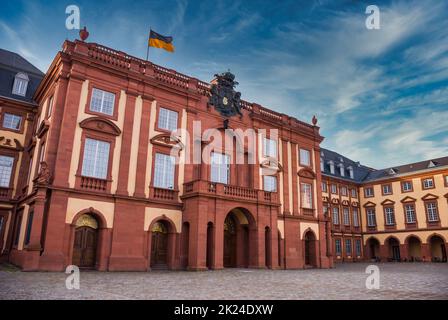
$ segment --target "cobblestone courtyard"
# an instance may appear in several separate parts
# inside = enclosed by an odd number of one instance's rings
[[[367,290],[365,284],[368,274],[364,273],[368,264],[340,264],[330,270],[274,270],[228,269],[220,271],[196,272],[182,272],[156,271],[145,273],[129,272],[103,273],[91,271],[81,272],[80,290],[67,290],[65,286],[66,273],[25,273],[4,266],[0,267],[0,299],[444,299],[448,300],[448,264],[416,264],[404,263],[378,264],[380,271],[380,290]]]

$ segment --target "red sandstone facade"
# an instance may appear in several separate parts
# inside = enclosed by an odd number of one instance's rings
[[[170,132],[158,127],[161,107],[177,113],[178,127],[188,131],[198,146],[204,150],[208,144],[200,135],[193,136],[193,121],[201,121],[202,132],[210,128],[223,129],[223,117],[208,105],[209,84],[93,43],[66,41],[54,60],[35,95],[38,106],[31,133],[26,140],[24,162],[31,167],[23,166],[8,242],[10,261],[26,270],[43,270],[60,271],[73,264],[109,271],[129,270],[144,271],[160,267],[191,270],[220,269],[224,267],[277,268],[289,269],[310,267],[329,268],[333,263],[329,218],[324,216],[321,198],[320,147],[322,140],[318,127],[272,111],[254,103],[242,102],[243,117],[231,117],[227,125],[233,129],[254,129],[257,133],[256,164],[230,164],[227,184],[211,182],[211,165],[183,163],[175,166],[173,188],[160,188],[155,185],[155,154],[169,155],[173,147]],[[88,139],[107,143],[109,150],[105,179],[84,176],[83,161]],[[109,114],[91,111],[92,95],[95,88],[114,94],[113,111]],[[263,157],[260,129],[277,129],[279,133],[276,145],[276,162]],[[275,172],[276,190],[265,191],[261,167],[271,167]],[[305,207],[300,190],[303,183],[311,187],[312,196]],[[192,145],[184,143],[178,154],[180,159],[185,157]],[[300,159],[301,149],[309,153],[309,160],[305,165]],[[244,157],[248,158],[252,152],[244,139]],[[231,153],[235,150],[211,150],[215,152]]]

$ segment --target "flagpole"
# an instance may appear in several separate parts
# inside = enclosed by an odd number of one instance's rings
[[[150,28],[150,32],[148,37],[147,50],[146,60],[149,61],[149,46],[150,48],[149,44],[151,32],[151,26]]]

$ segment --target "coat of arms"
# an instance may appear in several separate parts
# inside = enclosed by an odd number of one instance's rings
[[[209,105],[213,105],[218,112],[222,115],[226,117],[230,117],[238,114],[242,117],[241,108],[241,102],[240,104],[241,93],[234,90],[238,82],[234,81],[235,77],[232,73],[228,72],[220,74],[215,74],[216,80],[212,84],[210,92],[211,95],[209,101]]]

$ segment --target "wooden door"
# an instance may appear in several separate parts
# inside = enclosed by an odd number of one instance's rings
[[[89,227],[80,227],[76,229],[75,234],[74,246],[72,263],[77,266],[81,268],[91,268],[95,267],[96,262],[97,240],[97,230]]]
[[[157,230],[152,232],[151,251],[151,267],[156,268],[164,268],[167,266],[168,236],[167,232],[163,229],[164,230]]]

